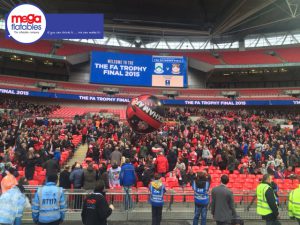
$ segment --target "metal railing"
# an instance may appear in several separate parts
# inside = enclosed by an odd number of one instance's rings
[[[148,202],[149,198],[149,192],[145,190],[142,192],[133,188],[129,193],[129,197],[122,189],[111,189],[106,191],[106,198],[109,204],[114,204],[115,210],[109,220],[116,221],[130,221],[151,220],[151,206]],[[174,190],[168,190],[163,198],[165,202],[163,212],[163,219],[168,220],[192,220],[194,213],[194,192],[189,190],[189,191],[183,189],[181,190],[178,189]],[[256,212],[256,201],[255,192],[251,191],[241,191],[234,194],[234,199],[236,210],[239,216],[246,220],[256,220],[261,218]],[[86,196],[90,194],[91,192],[79,189],[80,190],[65,190],[65,197],[67,204],[66,220],[79,220],[81,219],[80,215],[83,202]],[[289,219],[287,206],[288,204],[288,192],[281,192],[279,195],[279,210],[281,219]],[[31,201],[33,199],[36,187],[28,187],[26,189],[26,194]],[[23,220],[31,220],[31,210],[24,212]],[[208,213],[207,219],[212,219],[211,213]],[[210,204],[207,209],[211,209]]]

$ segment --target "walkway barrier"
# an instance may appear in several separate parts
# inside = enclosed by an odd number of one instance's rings
[[[129,196],[127,196],[124,190],[120,188],[118,189],[110,189],[106,191],[106,198],[109,204],[114,204],[115,209],[109,220],[118,221],[132,221],[151,220],[151,206],[148,202],[149,198],[149,193],[147,188],[137,189],[134,188],[129,191]],[[181,188],[175,188],[177,189],[167,191],[164,197],[165,203],[163,211],[163,219],[168,220],[192,220],[194,213],[194,192],[190,190],[186,190]],[[242,191],[238,192],[234,192],[234,198],[237,214],[246,220],[255,220],[262,218],[256,214],[256,199],[255,192],[251,191]],[[65,190],[65,195],[67,203],[67,209],[66,220],[80,220],[81,212],[83,201],[91,192],[79,189],[77,190]],[[279,205],[280,217],[285,220],[289,219],[287,205],[288,207],[288,192],[279,192]],[[31,201],[38,186],[26,186],[26,194]],[[24,211],[24,220],[31,220],[31,211]],[[212,219],[211,213],[208,213],[207,219]],[[210,212],[211,207],[209,204],[208,208]]]

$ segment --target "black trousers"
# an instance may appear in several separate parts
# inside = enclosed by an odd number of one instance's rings
[[[229,221],[222,222],[220,221],[216,221],[216,224],[219,225],[231,225],[231,222]]]
[[[266,220],[266,225],[281,225],[281,223],[277,220]]]
[[[40,223],[39,221],[38,225],[59,225],[60,221],[61,220],[59,220],[49,223]]]
[[[162,217],[162,211],[163,207],[162,206],[160,207],[152,206],[152,225],[160,225],[160,224]]]

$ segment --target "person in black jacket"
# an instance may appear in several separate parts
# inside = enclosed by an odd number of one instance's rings
[[[176,147],[174,147],[171,149],[170,150],[167,156],[168,161],[169,165],[169,171],[173,171],[176,165],[177,161],[177,154],[175,152]]]
[[[67,165],[63,168],[65,169],[60,173],[59,186],[63,188],[64,189],[71,189],[71,183],[69,178],[70,176],[70,167],[71,166]]]
[[[81,215],[82,221],[84,225],[107,225],[107,219],[111,214],[114,209],[113,205],[108,205],[103,193],[105,184],[104,183],[102,180],[98,181],[95,187],[94,192],[85,199]]]
[[[34,154],[34,150],[31,146],[31,148],[29,148],[29,152],[27,154],[25,164],[25,176],[27,179],[28,180],[33,180],[35,170],[36,160]]]
[[[50,159],[46,161],[43,165],[43,168],[47,169],[46,170],[46,176],[48,177],[50,175],[57,175],[60,169],[59,162],[53,158],[53,154]]]

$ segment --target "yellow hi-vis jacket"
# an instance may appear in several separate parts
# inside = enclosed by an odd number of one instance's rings
[[[262,216],[268,215],[272,213],[272,211],[267,201],[265,195],[266,197],[266,190],[267,192],[268,188],[271,188],[268,184],[262,183],[260,184],[259,184],[256,190],[257,198],[257,214],[261,215]],[[274,196],[275,198],[275,193]]]
[[[300,184],[299,187],[291,191],[289,195],[288,209],[288,213],[290,217],[300,218]]]

